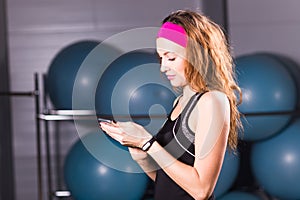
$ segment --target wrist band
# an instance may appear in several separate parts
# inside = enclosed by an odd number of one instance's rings
[[[156,140],[156,139],[157,138],[153,137],[143,145],[141,149],[144,151],[148,151],[152,145]]]

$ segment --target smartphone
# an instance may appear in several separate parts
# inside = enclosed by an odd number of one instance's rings
[[[113,123],[113,120],[103,118],[97,117],[97,120],[100,124],[100,122]]]

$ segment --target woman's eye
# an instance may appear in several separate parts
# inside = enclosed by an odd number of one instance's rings
[[[158,56],[157,57],[158,61],[161,65],[162,59],[162,57]]]
[[[170,58],[167,60],[171,61],[175,61],[176,58]]]

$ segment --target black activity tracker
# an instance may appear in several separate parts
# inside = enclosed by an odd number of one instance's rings
[[[156,139],[157,138],[153,137],[143,145],[141,149],[144,151],[148,151],[149,149],[156,140]]]

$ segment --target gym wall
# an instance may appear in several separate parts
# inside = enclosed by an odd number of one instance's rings
[[[228,8],[229,30],[230,36],[235,54],[238,55],[246,54],[261,51],[265,51],[277,53],[288,56],[299,63],[300,61],[299,51],[300,41],[299,37],[300,27],[300,14],[298,9],[300,5],[300,1],[296,0],[288,0],[284,1],[278,0],[258,0],[244,1],[228,0]]]

